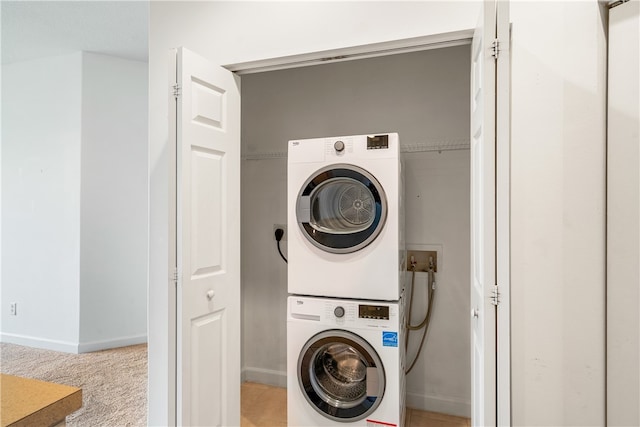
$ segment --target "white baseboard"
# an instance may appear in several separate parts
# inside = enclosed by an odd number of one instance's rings
[[[82,343],[69,342],[16,334],[6,333],[0,334],[0,342],[15,344],[25,346],[75,354],[84,353],[138,344],[147,343],[147,336],[143,335],[127,337],[123,337],[115,339]]]
[[[246,367],[242,369],[242,380],[245,381],[252,382],[285,388],[287,385],[287,373],[284,371],[278,371],[259,368]]]
[[[74,342],[61,341],[9,333],[1,333],[0,338],[1,342],[36,348],[38,348],[56,351],[70,353],[78,353],[78,344]]]
[[[147,335],[137,335],[139,336],[122,337],[114,339],[81,343],[79,344],[78,349],[78,353],[84,353],[116,348],[146,343],[147,341]]]
[[[436,395],[420,394],[406,391],[406,404],[408,407],[424,411],[428,411],[441,413],[469,418],[471,417],[471,402],[468,400],[458,398]]]

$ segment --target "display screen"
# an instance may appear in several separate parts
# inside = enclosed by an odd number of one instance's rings
[[[389,306],[362,305],[359,305],[359,318],[374,319],[378,319],[389,320]]]
[[[389,147],[388,138],[390,137],[387,135],[378,135],[380,136],[367,137],[367,149],[388,149]]]

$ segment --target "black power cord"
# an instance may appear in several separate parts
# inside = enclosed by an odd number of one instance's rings
[[[277,248],[280,255],[285,262],[286,263],[288,263],[288,261],[283,254],[280,247],[280,242],[282,239],[284,235],[284,230],[278,227],[275,231],[275,237],[277,244]]]

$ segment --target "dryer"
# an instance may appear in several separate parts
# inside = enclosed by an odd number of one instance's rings
[[[361,300],[344,300],[328,298],[290,296],[288,300],[287,333],[287,411],[289,426],[333,426],[352,425],[372,427],[403,426],[405,417],[405,392],[404,309],[403,300],[388,302]]]
[[[398,299],[404,287],[403,268],[405,264],[403,193],[403,185],[398,134],[384,134],[348,136],[288,141],[288,290],[290,294],[394,301]]]

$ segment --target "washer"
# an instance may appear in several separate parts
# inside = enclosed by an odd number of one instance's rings
[[[403,185],[398,134],[384,134],[348,136],[289,141],[288,152],[288,290],[290,294],[394,301],[398,299],[404,287],[403,268],[405,264],[403,196]]]
[[[403,426],[405,418],[405,395],[404,306],[402,300],[390,302],[290,296],[288,300],[287,333],[287,402],[289,426],[331,426],[352,425],[372,427],[384,427]]]

